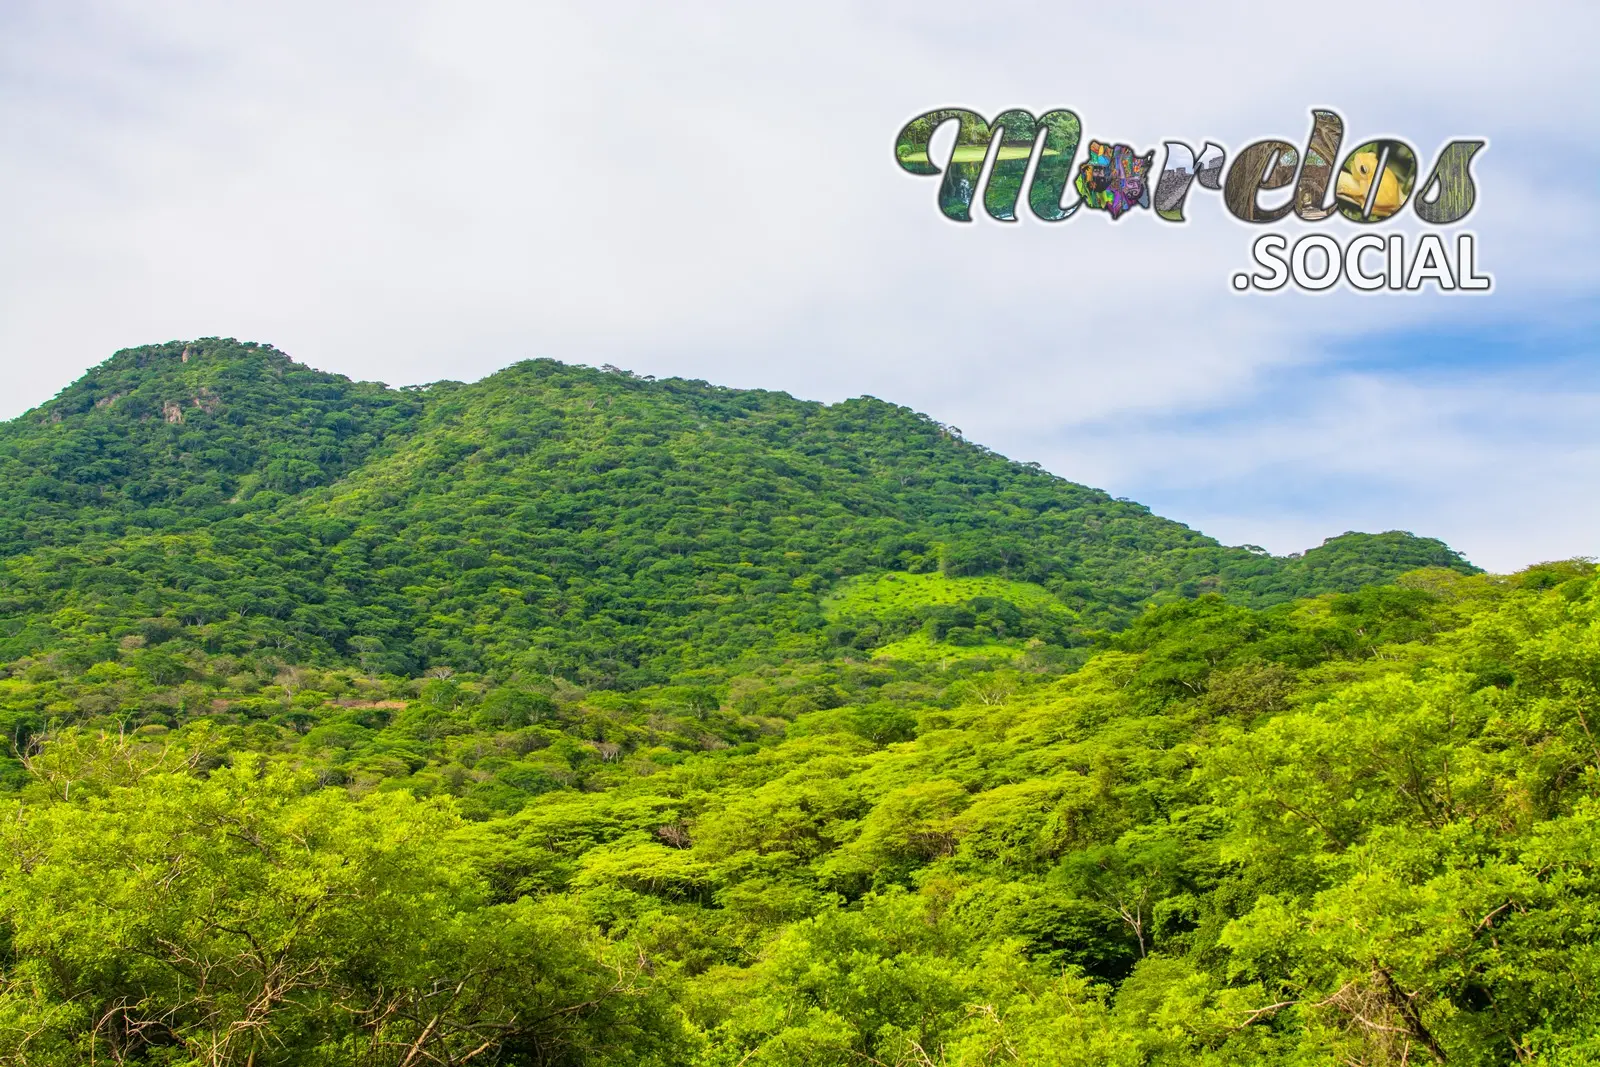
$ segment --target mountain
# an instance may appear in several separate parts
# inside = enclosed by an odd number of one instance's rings
[[[1424,565],[1473,569],[1440,542],[1404,534],[1344,535],[1298,558],[1228,547],[1139,506],[1001,457],[921,414],[867,397],[828,406],[774,393],[530,361],[472,383],[400,391],[308,370],[267,347],[210,339],[123,351],[0,435],[0,462],[13,475],[1,500],[0,599],[10,620],[0,632],[0,661],[50,651],[90,664],[130,633],[240,657],[265,651],[299,662],[352,662],[379,673],[416,674],[430,667],[554,676],[628,689],[754,658],[815,657],[905,635],[866,620],[830,620],[823,601],[843,582],[889,572],[999,578],[1036,587],[1070,616],[1043,630],[1017,617],[997,637],[1084,646],[1092,630],[1124,625],[1149,601],[1214,592],[1256,606],[1381,581]]]
[[[270,508],[282,498],[331,481],[360,465],[389,439],[407,434],[423,407],[418,395],[311,370],[267,346],[208,339],[123,350],[93,369],[46,404],[0,426],[0,558],[39,548],[137,531],[193,527],[253,509]]]
[[[7,554],[0,562],[0,1064],[246,1067],[848,1067],[1209,1067],[1329,1064],[1573,1067],[1600,1058],[1600,747],[1600,570],[1582,559],[1483,575],[1443,544],[1403,533],[1345,534],[1291,558],[1223,545],[1139,507],[993,454],[922,415],[868,397],[833,405],[534,360],[479,381],[399,391],[310,371],[261,346],[210,340],[126,351],[0,433]]]

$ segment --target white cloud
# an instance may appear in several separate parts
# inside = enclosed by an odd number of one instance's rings
[[[1239,439],[1188,418],[1247,405],[1267,378],[1314,366],[1334,339],[1390,329],[1537,315],[1598,285],[1592,142],[1600,117],[1590,45],[1600,20],[1589,3],[1460,4],[1385,4],[1382,34],[1323,15],[1308,23],[1280,5],[1155,3],[1116,28],[1091,5],[854,5],[394,3],[350,5],[109,1],[7,6],[0,18],[0,362],[9,385],[6,414],[31,406],[121,345],[218,333],[269,341],[314,365],[393,382],[475,377],[534,354],[833,398],[869,392],[933,413],[978,439],[1081,480],[1151,484],[1138,465],[1091,459],[1167,448],[1252,469]],[[891,138],[904,118],[947,104],[1076,108],[1089,134],[1154,147],[1168,137],[1238,146],[1263,135],[1304,138],[1312,105],[1339,107],[1353,137],[1404,135],[1427,158],[1451,136],[1487,134],[1475,227],[1498,290],[1482,300],[1235,296],[1226,279],[1247,264],[1251,230],[1225,217],[1215,194],[1193,193],[1192,224],[1172,228],[1143,212],[1117,223],[1087,215],[1059,225],[946,224],[934,209],[934,180],[909,178],[892,165]],[[1444,433],[1423,391],[1390,428],[1419,442],[1411,461],[1442,472],[1467,441],[1494,471],[1522,461],[1515,444]],[[1509,558],[1562,523],[1469,515],[1441,495],[1415,526],[1465,544],[1490,530]],[[1343,527],[1365,498],[1349,494],[1283,518],[1242,498],[1206,519],[1218,531],[1269,522]],[[1576,422],[1557,452],[1583,458],[1595,434]],[[1152,437],[1143,428],[1167,416],[1190,429]],[[1334,471],[1342,452],[1323,448],[1306,459]],[[1251,430],[1311,436],[1312,424]]]
[[[1290,396],[1276,395],[1197,432],[1193,425],[1144,420],[1113,435],[1091,427],[1068,432],[1046,448],[1053,465],[1075,464],[1106,484],[1137,485],[1140,499],[1229,543],[1255,542],[1279,552],[1300,550],[1348,528],[1374,530],[1398,528],[1433,534],[1449,531],[1451,544],[1484,568],[1506,572],[1541,560],[1600,555],[1600,499],[1593,491],[1600,450],[1592,429],[1600,420],[1600,389],[1562,389],[1548,382],[1520,385],[1501,376],[1416,381],[1389,374],[1341,373]]]

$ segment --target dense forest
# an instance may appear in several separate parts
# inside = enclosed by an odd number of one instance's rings
[[[1599,808],[1600,574],[1581,560],[1486,576],[1440,542],[1403,533],[1346,534],[1293,558],[1225,546],[1145,509],[998,456],[925,416],[870,398],[829,404],[533,360],[476,383],[398,390],[307,369],[268,347],[211,339],[122,351],[0,436],[0,1062],[24,1065],[777,1065],[1584,1064],[1600,1059]]]

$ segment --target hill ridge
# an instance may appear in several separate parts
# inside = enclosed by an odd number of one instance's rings
[[[23,623],[0,635],[0,659],[120,639],[151,617],[169,619],[179,644],[248,657],[269,648],[311,662],[361,661],[390,673],[415,674],[430,667],[552,674],[625,689],[750,658],[842,655],[893,633],[830,625],[821,597],[843,578],[879,572],[994,575],[1039,586],[1077,618],[1075,627],[1039,629],[1065,648],[1084,644],[1093,629],[1122,626],[1150,602],[1216,591],[1241,603],[1264,604],[1381,581],[1423,565],[1474,570],[1441,542],[1403,534],[1341,535],[1295,559],[1230,547],[1142,506],[1004,457],[912,409],[867,396],[825,405],[780,393],[526,359],[476,381],[398,390],[305,368],[271,347],[214,339],[123,350],[62,393],[75,406],[55,425],[14,420],[0,429],[0,470],[43,456],[55,473],[15,479],[9,500],[0,493],[0,593]],[[174,389],[214,388],[214,396],[167,416]]]

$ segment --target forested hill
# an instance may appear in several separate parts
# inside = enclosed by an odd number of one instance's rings
[[[126,351],[0,435],[0,888],[0,1063],[22,1067],[463,1067],[1577,1067],[1600,1059],[1600,571],[1582,559],[1487,576],[1440,543],[1400,533],[1344,535],[1296,558],[1225,546],[1139,507],[992,454],[924,416],[871,398],[831,405],[535,360],[476,382],[398,391],[305,369],[270,349],[214,340]]]
[[[299,662],[351,662],[378,673],[415,674],[427,668],[558,675],[578,682],[628,688],[753,657],[811,657],[890,644],[928,619],[842,616],[827,605],[851,579],[899,572],[1009,582],[1042,593],[1048,621],[1002,594],[954,598],[955,628],[988,639],[1083,645],[1086,631],[1122,625],[1150,601],[1216,591],[1239,603],[1266,604],[1385,580],[1423,565],[1473,570],[1442,543],[1405,534],[1345,535],[1296,558],[1228,547],[1144,508],[994,454],[926,416],[868,397],[830,405],[676,379],[658,381],[542,360],[520,363],[479,382],[397,390],[306,369],[266,346],[211,339],[121,351],[47,404],[5,425],[0,442],[0,607],[0,662],[46,651],[92,663],[130,632],[154,637],[171,648],[247,656],[263,651]]]
[[[12,556],[39,547],[134,531],[190,526],[277,504],[285,495],[326,484],[363,463],[385,440],[408,434],[423,406],[418,394],[312,370],[265,346],[210,340],[123,350],[90,371],[48,403],[0,426],[0,556]]]

